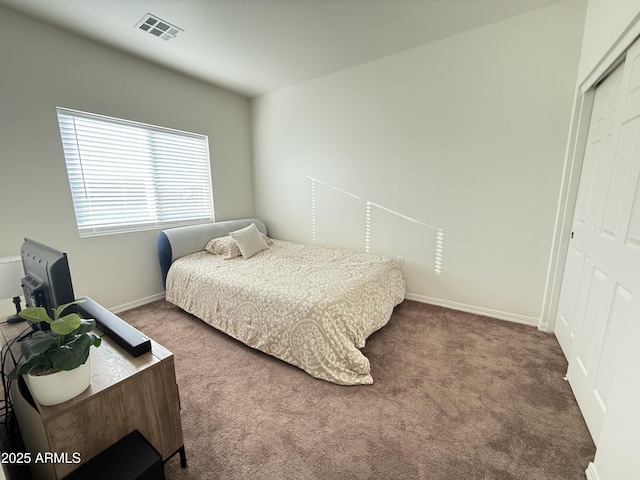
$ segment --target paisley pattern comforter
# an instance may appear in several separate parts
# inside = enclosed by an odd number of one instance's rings
[[[380,255],[274,240],[274,245],[248,259],[240,257],[227,260],[205,251],[182,257],[174,262],[168,273],[166,299],[209,324],[250,346],[299,367],[314,377],[335,383],[351,385],[372,383],[369,361],[360,351],[369,335],[387,324],[395,305],[404,300],[405,278],[399,265],[390,258]]]

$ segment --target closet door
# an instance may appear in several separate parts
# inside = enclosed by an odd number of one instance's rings
[[[628,51],[626,61],[603,82],[597,89],[581,177],[555,330],[559,341],[569,361],[567,376],[596,445],[611,396],[614,376],[620,351],[627,344],[623,340],[628,333],[634,331],[631,322],[640,322],[640,182],[640,45],[636,45]]]
[[[565,267],[556,323],[554,331],[566,357],[570,358],[576,331],[581,328],[581,309],[585,306],[579,304],[581,288],[589,255],[590,238],[594,235],[596,219],[596,205],[604,203],[600,198],[606,194],[604,182],[600,181],[607,167],[607,162],[613,155],[613,145],[614,117],[620,84],[622,80],[623,66],[619,66],[597,89],[595,95],[584,158],[578,196],[575,209],[572,230]]]

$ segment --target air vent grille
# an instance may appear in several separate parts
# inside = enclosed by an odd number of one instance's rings
[[[167,22],[154,15],[148,13],[134,26],[140,29],[166,41],[176,37],[177,33],[185,31],[178,27]]]

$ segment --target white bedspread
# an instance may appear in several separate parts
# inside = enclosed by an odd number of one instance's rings
[[[226,260],[205,251],[182,257],[173,263],[167,277],[167,300],[211,325],[250,346],[301,368],[314,377],[340,384],[369,384],[373,383],[369,361],[360,351],[369,335],[387,324],[394,306],[403,301],[406,285],[403,273],[398,263],[385,256],[274,240],[274,245],[248,259],[240,257]]]

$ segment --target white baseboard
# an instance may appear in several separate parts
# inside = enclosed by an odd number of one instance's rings
[[[475,306],[419,295],[408,293],[405,296],[406,299],[448,308],[456,310],[513,322],[527,325],[537,327],[540,319],[531,317]]]
[[[537,327],[539,323],[539,319],[531,317],[475,306],[409,293],[408,293],[405,296],[406,299],[443,307],[465,312],[494,318]],[[165,298],[165,293],[161,292],[153,295],[108,309],[114,313],[117,313],[137,307]]]
[[[165,298],[165,291],[160,293],[156,294],[140,299],[121,305],[108,309],[113,313],[117,313],[137,307],[144,305],[151,302]]]
[[[600,480],[595,464],[592,462],[590,462],[585,472],[587,480]]]

